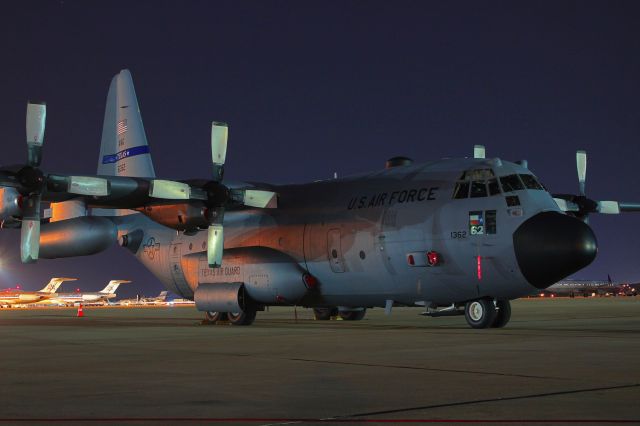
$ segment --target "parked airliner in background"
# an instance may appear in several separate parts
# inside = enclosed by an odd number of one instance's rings
[[[334,311],[346,320],[361,320],[370,307],[384,307],[389,314],[394,306],[421,306],[429,316],[463,315],[473,328],[502,327],[510,320],[510,300],[550,286],[590,264],[597,254],[596,236],[585,221],[590,212],[615,214],[626,211],[640,211],[640,204],[611,201],[595,201],[585,196],[586,153],[579,150],[576,156],[580,194],[550,194],[529,169],[526,161],[512,162],[497,158],[485,158],[484,146],[475,146],[473,158],[445,159],[416,164],[406,157],[394,157],[376,171],[318,182],[290,185],[223,182],[228,130],[226,123],[213,122],[211,133],[212,165],[210,178],[179,181],[156,179],[130,72],[125,69],[113,78],[107,98],[97,176],[46,174],[40,169],[46,112],[44,103],[27,104],[27,164],[0,168],[0,215],[5,227],[21,228],[21,259],[26,263],[39,259],[89,255],[104,250],[116,242],[134,254],[172,292],[194,301],[212,322],[224,319],[235,325],[252,324],[258,311],[270,305],[300,305],[314,308],[317,319],[328,319]],[[43,223],[41,201],[52,202],[50,223]]]
[[[98,292],[81,292],[59,293],[47,301],[46,303],[67,305],[86,304],[106,304],[110,299],[114,299],[116,296],[116,291],[120,284],[129,283],[132,281],[122,280],[111,280],[103,289]]]
[[[592,280],[577,280],[569,279],[558,282],[545,289],[542,295],[548,294],[573,297],[576,296],[604,296],[608,295],[617,296],[634,296],[638,294],[634,284],[623,282],[616,282],[612,281],[609,275],[607,280],[596,281]]]
[[[168,291],[161,291],[159,295],[155,297],[138,297],[130,299],[125,299],[117,301],[117,304],[125,306],[134,305],[158,305],[165,304],[168,295]]]
[[[32,304],[53,298],[57,296],[56,292],[62,283],[66,281],[75,281],[77,278],[52,278],[44,288],[38,291],[25,291],[18,289],[5,289],[0,291],[0,306],[13,305],[19,305]]]

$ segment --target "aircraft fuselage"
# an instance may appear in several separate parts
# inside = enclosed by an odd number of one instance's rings
[[[532,173],[519,165],[498,160],[461,159],[390,168],[367,174],[300,185],[271,186],[279,196],[277,209],[250,209],[226,212],[224,254],[222,268],[209,268],[206,256],[206,231],[179,233],[154,223],[139,215],[125,217],[119,226],[120,232],[144,231],[142,242],[135,252],[139,259],[162,280],[168,290],[191,300],[198,285],[205,283],[243,282],[250,297],[264,304],[300,304],[308,306],[343,306],[348,307],[385,306],[388,300],[405,305],[437,304],[442,305],[486,297],[508,300],[532,293],[537,288],[523,275],[514,248],[514,233],[528,219],[542,212],[561,213],[549,193],[542,189],[501,190],[493,195],[453,198],[462,173],[477,170],[489,170],[497,177]],[[315,278],[317,285],[309,289],[302,278],[306,272]],[[427,253],[435,253],[436,265],[429,266]],[[489,181],[489,175],[474,180]]]

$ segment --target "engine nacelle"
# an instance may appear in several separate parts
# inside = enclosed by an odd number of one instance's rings
[[[154,221],[170,228],[182,231],[208,227],[208,221],[206,217],[206,207],[203,205],[195,205],[184,203],[183,204],[147,206],[136,210],[139,211]]]
[[[75,218],[42,225],[40,237],[40,257],[49,259],[90,255],[103,251],[112,245],[117,241],[117,226],[110,220],[104,217],[93,216]]]
[[[20,195],[15,188],[7,187],[0,187],[0,221],[10,219],[14,216],[21,216],[21,209],[19,203]]]
[[[194,296],[196,307],[199,311],[218,312],[239,312],[243,311],[245,306],[244,288],[242,283],[206,283],[200,285],[196,290]]]

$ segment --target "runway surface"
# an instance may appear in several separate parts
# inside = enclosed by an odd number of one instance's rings
[[[202,315],[192,307],[156,308],[84,308],[85,318],[76,318],[76,309],[0,310],[0,423],[63,423],[192,424],[214,422],[221,424],[259,424],[390,423],[464,420],[482,423],[611,423],[640,422],[640,298],[529,299],[512,302],[513,318],[505,329],[474,330],[467,327],[463,317],[427,318],[418,316],[420,309],[395,309],[389,318],[381,309],[370,310],[363,321],[313,321],[309,310],[299,309],[296,322],[293,308],[279,308],[260,313],[254,326],[201,325]]]

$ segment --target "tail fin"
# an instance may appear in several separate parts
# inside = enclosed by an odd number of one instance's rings
[[[129,283],[132,281],[124,280],[111,280],[104,289],[100,291],[100,293],[109,294],[114,294],[117,289],[121,283]]]
[[[78,279],[74,278],[52,278],[49,282],[40,292],[49,293],[55,293],[63,282],[68,281],[74,281]]]
[[[108,93],[103,128],[97,175],[139,177],[156,177],[150,154],[130,71],[125,69],[113,77]]]
[[[162,300],[162,301],[166,300],[168,292],[169,291],[161,291],[159,295],[157,297],[158,300]]]

